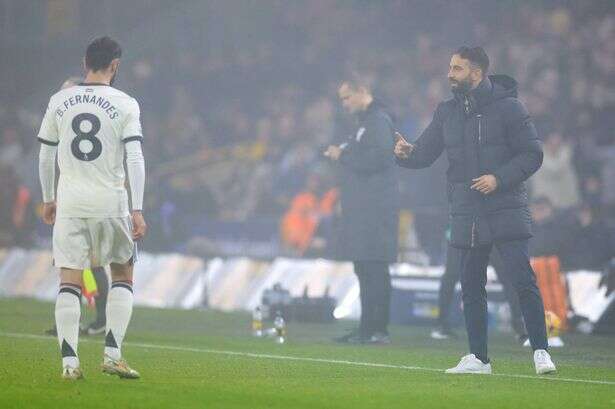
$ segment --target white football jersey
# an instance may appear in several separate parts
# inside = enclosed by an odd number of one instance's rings
[[[124,153],[124,143],[133,140],[142,140],[139,105],[136,100],[123,92],[103,84],[82,84],[64,89],[52,96],[42,122],[38,137],[42,144],[58,145],[58,161],[60,173],[57,195],[57,217],[95,218],[124,217],[129,214],[128,195],[125,186]]]

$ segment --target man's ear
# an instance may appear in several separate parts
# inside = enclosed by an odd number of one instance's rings
[[[111,69],[111,71],[114,75],[116,73],[119,67],[120,61],[121,60],[117,58],[112,60],[110,65]]]
[[[481,80],[483,77],[483,73],[482,69],[478,68],[473,68],[475,69],[471,69],[471,74],[473,82],[477,82]]]

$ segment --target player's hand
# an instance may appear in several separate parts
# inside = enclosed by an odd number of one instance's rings
[[[340,157],[343,149],[338,146],[332,145],[330,145],[324,153],[324,156],[330,158],[330,159],[335,161],[339,160]]]
[[[395,156],[400,159],[407,159],[415,148],[415,146],[406,141],[406,140],[399,132],[395,132],[395,138],[396,142],[394,152]]]
[[[141,211],[132,211],[132,236],[134,241],[142,239],[145,235],[147,230],[147,225],[144,219],[143,215]]]
[[[491,193],[497,189],[497,180],[494,175],[488,174],[490,175],[484,175],[471,181],[475,182],[471,185],[471,188],[480,192],[486,195]]]
[[[43,203],[42,216],[43,221],[45,224],[52,225],[55,223],[56,215],[56,203],[55,201],[53,202]]]

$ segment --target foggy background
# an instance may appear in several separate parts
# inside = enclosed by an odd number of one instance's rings
[[[376,95],[394,113],[397,128],[413,141],[430,120],[437,103],[450,97],[446,76],[451,53],[461,45],[483,45],[492,61],[491,73],[512,75],[520,84],[520,98],[526,104],[546,145],[543,169],[529,182],[533,198],[548,196],[557,211],[558,223],[569,240],[560,245],[565,267],[599,269],[612,255],[612,224],[615,214],[615,9],[610,1],[557,2],[553,1],[214,1],[110,0],[91,2],[72,0],[28,1],[0,0],[0,189],[0,247],[49,248],[51,229],[40,222],[37,215],[41,197],[37,171],[38,143],[35,138],[49,98],[67,77],[82,74],[81,63],[88,42],[96,36],[109,35],[121,43],[123,55],[116,86],[137,99],[141,106],[147,175],[144,213],[151,229],[142,247],[148,252],[180,252],[205,256],[245,255],[270,259],[279,255],[335,257],[336,205],[317,217],[318,227],[307,251],[291,239],[294,224],[283,224],[297,194],[309,187],[318,199],[336,187],[335,170],[322,157],[323,148],[344,138],[351,125],[337,103],[335,91],[341,80],[357,72],[370,81]],[[400,171],[402,192],[401,257],[430,264],[442,264],[447,213],[444,172],[446,164],[442,161],[425,171]]]

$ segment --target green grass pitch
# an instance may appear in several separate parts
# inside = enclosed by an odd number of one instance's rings
[[[535,377],[530,351],[520,347],[509,334],[491,334],[490,352],[496,376],[467,375],[459,376],[445,375],[442,370],[455,364],[466,351],[465,337],[452,341],[432,341],[426,328],[392,327],[393,344],[389,346],[346,346],[333,343],[330,339],[353,325],[349,321],[327,325],[290,324],[288,343],[278,346],[272,339],[253,339],[249,333],[250,319],[247,314],[228,314],[211,311],[185,311],[136,308],[123,350],[128,361],[143,377],[138,380],[123,380],[101,374],[102,337],[81,338],[79,353],[86,379],[76,382],[62,381],[59,351],[55,338],[41,336],[53,321],[53,304],[23,299],[0,299],[0,408],[285,408],[473,408],[615,408],[615,342],[613,338],[572,335],[564,337],[568,344],[565,348],[551,351],[559,370],[558,375],[542,378]]]

